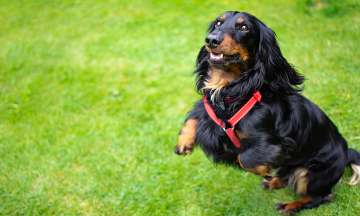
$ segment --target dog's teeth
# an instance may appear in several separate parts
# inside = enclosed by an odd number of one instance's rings
[[[218,60],[222,59],[224,55],[222,54],[217,54],[211,53],[211,59]]]

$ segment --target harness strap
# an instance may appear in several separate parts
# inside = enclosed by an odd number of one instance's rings
[[[254,93],[252,98],[242,107],[241,108],[238,112],[233,115],[228,121],[230,123],[231,127],[233,127],[248,113],[257,102],[260,102],[261,98],[261,95],[259,91],[258,91]]]
[[[260,102],[261,98],[261,95],[259,91],[256,91],[253,95],[253,97],[242,107],[241,107],[239,111],[228,120],[228,122],[231,126],[232,127],[226,129],[225,126],[226,126],[224,122],[216,116],[215,112],[214,111],[208,102],[208,101],[205,95],[203,95],[204,103],[205,108],[208,114],[214,122],[220,126],[226,133],[236,147],[240,149],[241,145],[240,141],[236,135],[234,129],[235,125],[247,114],[256,103],[256,102]]]

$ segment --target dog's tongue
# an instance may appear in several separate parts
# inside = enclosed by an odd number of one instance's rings
[[[223,58],[223,54],[219,54],[211,53],[211,59],[219,60]]]

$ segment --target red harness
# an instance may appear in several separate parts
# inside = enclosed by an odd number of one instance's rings
[[[256,91],[253,95],[253,96],[236,114],[231,117],[228,121],[231,127],[226,129],[225,124],[222,120],[217,117],[214,111],[208,102],[205,95],[203,96],[205,109],[214,122],[218,124],[226,133],[236,147],[240,149],[241,145],[240,141],[236,135],[234,129],[235,125],[247,114],[256,103],[256,102],[260,102],[261,98],[261,95],[259,91]]]

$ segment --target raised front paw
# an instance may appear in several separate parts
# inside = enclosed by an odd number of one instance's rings
[[[174,152],[174,153],[179,155],[181,156],[185,156],[187,154],[191,154],[194,148],[194,144],[193,143],[187,144],[180,144],[180,143],[175,147]]]
[[[174,150],[174,153],[179,155],[184,156],[187,154],[191,154],[195,146],[194,142],[195,140],[195,134],[197,127],[197,123],[198,121],[194,119],[190,119],[188,120],[187,120],[184,126],[180,132],[179,135],[179,140],[177,145]]]

